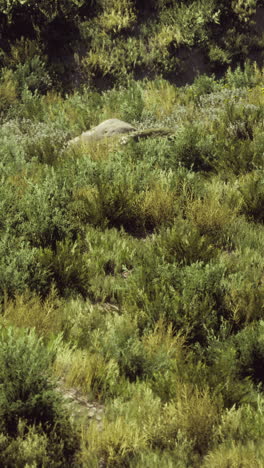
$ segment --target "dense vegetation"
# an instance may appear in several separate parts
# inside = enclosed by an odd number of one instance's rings
[[[179,83],[192,80],[197,71],[204,73],[214,72],[221,75],[229,65],[241,64],[250,57],[255,60],[262,61],[264,40],[263,34],[264,0],[65,0],[0,0],[0,41],[2,69],[2,81],[12,80],[14,99],[21,91],[21,87],[26,85],[32,91],[38,90],[44,92],[54,86],[58,89],[73,89],[83,83],[95,84],[101,88],[106,89],[116,83],[125,83],[131,76],[135,78],[153,77],[159,74],[173,82]]]
[[[0,308],[0,465],[4,467],[146,467],[261,468],[264,464],[264,373],[264,226],[264,74],[260,65],[245,60],[256,48],[261,61],[263,37],[257,28],[255,12],[264,3],[255,1],[137,1],[128,0],[0,1],[1,26],[0,129]],[[101,121],[115,116],[141,129],[167,129],[148,138],[92,142],[88,145],[68,146],[68,140]],[[92,400],[103,402],[105,409],[101,431],[95,422],[76,425],[56,389],[56,379],[63,380],[66,387],[75,387]],[[184,79],[188,59],[198,52],[203,54],[208,70],[222,75],[198,75],[193,83],[176,87],[175,79]]]

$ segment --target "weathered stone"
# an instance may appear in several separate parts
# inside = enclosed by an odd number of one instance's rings
[[[96,408],[91,408],[88,412],[88,416],[89,418],[93,418],[96,414]]]
[[[130,133],[137,130],[131,125],[123,121],[113,118],[115,119],[110,119],[103,122],[97,126],[88,131],[83,133],[79,136],[71,140],[70,140],[69,144],[88,143],[92,141],[99,141],[107,138]]]

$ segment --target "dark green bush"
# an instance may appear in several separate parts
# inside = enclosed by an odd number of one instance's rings
[[[178,130],[172,143],[171,152],[177,160],[178,164],[194,171],[209,171],[213,169],[214,152],[213,154],[210,144],[208,148],[206,146],[202,128],[198,124],[191,123]]]
[[[38,91],[42,93],[46,92],[52,85],[52,81],[47,70],[46,69],[46,65],[38,55],[29,60],[23,64],[19,64],[14,73],[14,77],[17,81],[19,89],[22,90],[25,86],[32,92]]]
[[[263,318],[263,297],[264,293],[263,280],[263,257],[259,252],[245,247],[241,253],[235,253],[228,255],[224,262],[229,271],[226,277],[223,281],[223,287],[225,292],[224,297],[224,302],[229,312],[229,321],[239,328],[243,327],[247,324]]]
[[[40,423],[46,424],[49,420],[54,425],[56,416],[56,406],[59,400],[53,389],[52,385],[48,380],[48,370],[55,356],[55,350],[46,350],[44,345],[41,340],[37,338],[34,332],[20,332],[10,328],[6,329],[2,328],[1,333],[0,377],[1,383],[1,419],[2,429],[12,436],[17,432],[17,425],[20,418],[27,420],[29,424]]]
[[[57,242],[55,252],[50,249],[46,248],[42,250],[39,249],[36,258],[37,264],[40,271],[46,272],[46,285],[44,282],[44,277],[43,277],[41,289],[37,290],[40,293],[48,294],[53,284],[54,284],[61,296],[66,296],[80,294],[85,297],[89,295],[90,276],[89,273],[89,258],[81,243],[73,243],[67,239],[65,241]],[[34,287],[38,287],[36,283]]]
[[[217,254],[217,251],[211,243],[210,238],[201,234],[197,227],[187,220],[178,217],[171,228],[163,228],[155,240],[157,247],[165,257],[166,261],[173,263],[177,262],[188,265],[195,262],[200,261],[207,262]]]
[[[60,181],[54,171],[44,171],[44,177],[41,177],[39,183],[29,182],[28,186],[21,199],[16,202],[19,209],[19,213],[20,219],[16,226],[15,231],[31,242],[31,245],[38,247],[46,247],[51,246],[55,251],[56,242],[65,238],[70,233],[72,228],[71,219],[67,207],[71,199],[71,189],[65,186],[65,183],[61,178]],[[11,228],[13,223],[12,218],[9,221]]]
[[[11,328],[1,328],[0,333],[1,348],[0,355],[0,398],[1,432],[8,437],[15,439],[19,435],[22,419],[26,424],[28,429],[33,426],[39,427],[40,433],[48,435],[48,453],[53,461],[57,460],[61,464],[65,461],[68,466],[77,448],[77,440],[66,413],[63,407],[61,399],[50,380],[50,367],[56,355],[56,342],[47,349],[44,345],[42,339],[37,338],[34,331],[24,330],[18,330]],[[1,453],[2,461],[8,454],[8,448]]]
[[[264,197],[264,176],[262,171],[258,171],[250,174],[244,177],[241,181],[239,188],[242,194],[243,200],[241,208],[241,211],[246,215],[248,219],[263,223],[264,219],[263,209]]]
[[[46,284],[48,276],[48,272],[43,269],[40,271],[36,262],[36,249],[32,249],[28,243],[21,240],[16,241],[8,236],[4,236],[1,240],[0,247],[1,256],[0,275],[0,301],[2,302],[5,296],[10,297],[14,297],[16,293],[20,293],[29,288],[40,290]]]
[[[0,71],[0,113],[6,113],[10,107],[18,102],[18,86],[12,71],[6,68],[2,68]]]
[[[102,94],[102,101],[104,106],[106,110],[111,109],[111,113],[116,115],[120,119],[133,124],[133,121],[140,121],[144,107],[144,102],[142,89],[140,85],[135,81],[131,81],[127,83],[126,87],[121,86],[117,88],[112,89]]]
[[[179,317],[175,317],[177,321],[182,322],[182,325],[189,334],[192,341],[198,341],[201,343],[206,343],[208,335],[208,330],[212,329],[217,333],[219,329],[221,321],[221,317],[225,316],[225,309],[223,301],[223,289],[221,286],[221,281],[225,274],[225,269],[219,264],[212,262],[206,263],[198,262],[184,268],[182,275],[181,297]]]
[[[229,87],[234,88],[245,88],[249,87],[250,88],[257,84],[259,79],[258,72],[257,74],[255,68],[255,74],[249,61],[247,61],[242,68],[240,65],[233,70],[229,67],[225,75],[224,81]]]
[[[232,340],[236,347],[237,351],[237,364],[239,376],[242,378],[250,377],[255,385],[261,384],[263,387],[264,382],[262,366],[264,355],[264,322],[261,320],[243,330],[234,336]]]

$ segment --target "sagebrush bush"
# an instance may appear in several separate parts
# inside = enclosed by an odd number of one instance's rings
[[[174,222],[173,226],[169,228],[164,228],[155,236],[154,241],[156,243],[157,247],[165,257],[167,261],[172,263],[177,262],[184,264],[190,264],[199,261],[207,262],[212,258],[217,255],[217,251],[208,235],[202,235],[195,225],[191,222],[185,219],[178,217]]]
[[[34,288],[34,283],[40,287],[43,285],[42,281],[45,283],[47,279],[47,272],[43,270],[39,276],[40,273],[36,267],[36,250],[30,248],[29,244],[22,241],[10,240],[10,236],[6,236],[2,238],[2,242],[0,243],[1,255],[2,260],[0,269],[1,285],[0,290],[1,304],[4,297],[14,297],[16,294],[21,293],[31,286]]]
[[[50,378],[51,365],[55,358],[59,340],[50,343],[49,347],[44,346],[42,339],[37,337],[33,330],[21,330],[9,327],[1,327],[0,377],[1,387],[0,409],[1,413],[1,431],[7,439],[6,445],[1,453],[3,463],[12,461],[20,466],[25,458],[28,449],[28,456],[33,458],[32,463],[39,458],[43,463],[47,450],[47,455],[51,455],[51,459],[60,463],[64,461],[70,464],[78,447],[77,437],[63,406],[62,401]],[[34,451],[34,439],[40,443],[39,449]],[[24,429],[25,434],[24,445],[21,439]],[[9,452],[16,449],[19,452],[15,455]]]
[[[258,253],[251,250],[252,249],[247,249],[240,255],[235,253],[230,255],[230,259],[227,259],[225,263],[229,266],[229,274],[226,278],[223,283],[225,290],[225,294],[224,301],[230,314],[231,314],[230,319],[239,326],[245,323],[248,323],[255,320],[262,319],[263,315],[263,263],[262,258]],[[250,257],[250,263],[248,260]]]
[[[202,466],[205,468],[217,468],[215,467],[224,468],[236,468],[241,467],[249,468],[253,465],[257,468],[261,468],[263,465],[264,456],[263,445],[262,443],[256,444],[250,441],[245,443],[237,442],[239,443],[234,442],[222,444],[217,448],[213,450],[205,457],[205,461]]]
[[[261,364],[263,357],[263,326],[264,324],[262,320],[260,320],[249,327],[243,330],[233,337],[233,342],[236,347],[238,351],[239,358],[239,362],[237,364],[239,374],[243,378],[250,378],[255,385],[263,385],[263,379],[261,369],[262,365]]]
[[[49,453],[48,442],[48,436],[40,429],[33,426],[27,427],[26,423],[23,420],[19,420],[18,427],[18,436],[14,439],[9,438],[2,433],[0,437],[0,444],[1,450],[0,459],[2,466],[36,466],[40,465],[44,466],[48,464],[53,463],[52,458]]]
[[[203,199],[197,199],[190,203],[189,202],[187,214],[193,225],[199,230],[201,236],[206,236],[211,243],[216,247],[220,247],[224,248],[228,243],[229,239],[229,234],[228,230],[230,225],[235,221],[235,216],[236,214],[234,208],[229,207],[228,204],[224,204],[221,199],[213,194],[208,194],[210,195]]]
[[[33,331],[19,331],[15,329],[1,327],[1,370],[2,396],[1,401],[2,411],[2,429],[11,435],[16,433],[19,418],[27,419],[29,424],[33,424],[46,423],[51,417],[55,423],[57,398],[52,385],[48,379],[48,371],[55,357],[55,349],[46,349],[40,338],[38,339]]]
[[[0,80],[0,112],[6,112],[10,106],[15,105],[13,104],[17,103],[18,97],[18,84],[11,70],[6,69],[2,69],[1,71]]]
[[[245,176],[240,180],[240,184],[239,189],[242,195],[242,202],[241,211],[250,219],[252,219],[257,222],[263,222],[263,209],[262,211],[263,203],[263,175],[262,170],[258,172],[253,172]]]
[[[38,251],[37,258],[38,266],[45,271],[47,271],[47,283],[42,285],[42,292],[47,294],[50,290],[53,284],[59,292],[61,296],[67,297],[73,293],[82,295],[85,297],[89,295],[89,286],[90,282],[89,277],[89,270],[88,257],[83,250],[81,246],[68,240],[60,242],[56,242],[55,254],[51,249],[47,248]]]

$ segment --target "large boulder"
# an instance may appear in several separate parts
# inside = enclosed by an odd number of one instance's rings
[[[84,132],[79,136],[69,141],[70,144],[87,143],[93,141],[97,141],[101,140],[105,138],[126,134],[137,130],[131,125],[125,122],[115,118],[105,121],[88,131]]]

